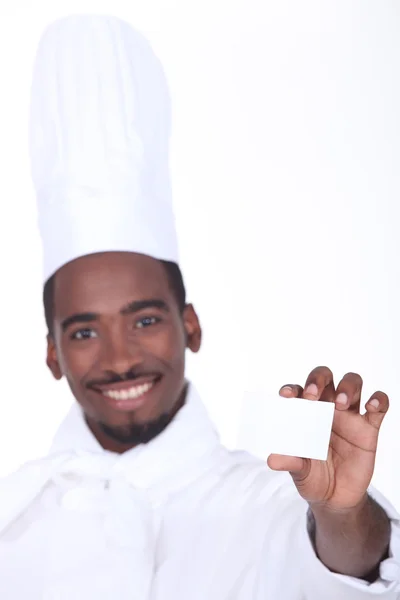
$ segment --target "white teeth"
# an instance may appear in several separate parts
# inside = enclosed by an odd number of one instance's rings
[[[150,390],[154,386],[154,381],[149,383],[143,384],[138,386],[134,386],[127,390],[123,390],[119,391],[115,390],[110,390],[103,392],[103,396],[104,395],[111,398],[116,400],[120,400],[135,399],[139,397]]]

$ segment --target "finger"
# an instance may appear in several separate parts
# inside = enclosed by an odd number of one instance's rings
[[[303,393],[303,389],[301,386],[292,384],[287,384],[280,389],[279,394],[280,396],[289,398],[294,397],[301,398]]]
[[[306,382],[304,391],[303,398],[311,400],[320,400],[326,388],[330,390],[334,389],[334,383],[332,371],[327,367],[318,367],[312,371],[308,377]]]
[[[364,416],[367,422],[373,426],[377,429],[379,429],[387,412],[388,412],[390,403],[388,397],[384,392],[378,391],[373,394],[368,402],[367,402],[365,407],[367,411]]]
[[[307,459],[302,458],[276,454],[271,454],[267,460],[267,464],[272,470],[279,471],[287,471],[293,474],[300,475],[304,472],[305,474],[307,467]]]
[[[322,393],[320,399],[320,401],[329,402],[335,403],[336,393],[335,386],[333,380],[325,387],[325,388]]]
[[[363,381],[360,375],[355,373],[347,373],[343,378],[337,387],[336,394],[336,408],[339,410],[350,410],[353,412],[360,412],[360,404],[363,382]]]

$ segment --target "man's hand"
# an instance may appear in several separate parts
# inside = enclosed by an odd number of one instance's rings
[[[280,389],[280,395],[284,397],[298,397],[316,401],[335,402],[335,411],[327,461],[322,461],[277,455],[270,455],[268,462],[269,467],[275,470],[284,470],[289,471],[300,494],[312,507],[322,505],[330,510],[339,511],[355,508],[365,501],[365,496],[373,475],[379,430],[389,406],[389,400],[387,395],[379,391],[374,394],[366,404],[366,412],[360,415],[360,406],[363,381],[358,374],[347,373],[335,389],[332,372],[326,367],[318,367],[311,372],[304,387],[297,385],[287,385]]]
[[[316,401],[335,402],[334,419],[327,461],[322,461],[277,455],[269,455],[268,464],[272,469],[289,471],[300,495],[309,503],[315,526],[314,538],[317,556],[332,571],[373,581],[379,575],[379,564],[387,555],[390,538],[390,523],[385,511],[366,494],[373,475],[380,426],[389,407],[389,399],[385,393],[377,391],[366,403],[364,414],[360,414],[362,379],[358,374],[347,373],[335,389],[332,372],[327,367],[318,367],[310,373],[304,389],[298,385],[286,385],[279,392],[282,397],[300,397]]]

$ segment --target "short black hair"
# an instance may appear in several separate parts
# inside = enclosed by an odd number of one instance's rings
[[[176,263],[162,260],[160,260],[166,271],[170,287],[176,299],[180,312],[183,313],[186,303],[186,291],[181,270]],[[45,319],[49,335],[53,335],[54,303],[54,291],[55,275],[51,276],[45,284],[43,292],[43,302],[45,315]]]

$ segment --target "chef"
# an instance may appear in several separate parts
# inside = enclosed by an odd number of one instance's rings
[[[400,520],[394,508],[371,486],[379,429],[390,404],[384,392],[377,392],[366,402],[362,395],[362,380],[358,374],[346,374],[335,387],[331,370],[322,366],[310,372],[303,385],[284,385],[280,395],[335,403],[333,430],[327,462],[274,455],[265,463],[243,452],[225,450],[192,383],[185,379],[185,351],[197,352],[201,344],[201,327],[193,305],[187,302],[179,261],[168,165],[170,110],[168,91],[162,67],[146,41],[127,24],[113,17],[77,16],[53,22],[41,39],[34,69],[31,109],[31,154],[44,256],[44,302],[48,333],[47,365],[56,379],[66,378],[76,402],[61,426],[46,457],[30,462],[0,483],[0,597],[9,600],[351,600],[400,599]]]

